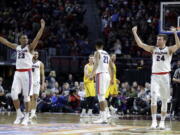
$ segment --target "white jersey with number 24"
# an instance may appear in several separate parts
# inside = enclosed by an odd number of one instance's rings
[[[160,49],[159,47],[155,47],[155,49],[153,51],[153,56],[152,54],[153,60],[152,69],[152,73],[157,73],[166,72],[170,72],[171,70],[171,66],[172,54],[169,53],[169,48],[167,47]]]

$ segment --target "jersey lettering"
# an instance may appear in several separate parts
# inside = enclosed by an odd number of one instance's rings
[[[155,60],[160,61],[165,61],[165,59],[164,55],[161,56],[157,55],[157,59]]]
[[[25,53],[23,52],[19,52],[18,55],[18,59],[24,59],[25,57]]]
[[[103,62],[107,64],[108,64],[109,60],[108,61],[108,56],[104,56],[103,59],[104,57]]]

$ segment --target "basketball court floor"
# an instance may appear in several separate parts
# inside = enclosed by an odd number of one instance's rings
[[[180,121],[175,120],[169,121],[171,120],[167,120],[166,125],[166,129],[164,130],[150,130],[149,127],[151,123],[150,117],[138,116],[124,116],[112,118],[110,122],[107,124],[92,124],[92,120],[95,118],[80,118],[78,114],[70,114],[48,113],[42,113],[38,114],[38,117],[36,121],[31,125],[26,126],[18,125],[14,125],[12,124],[15,118],[15,113],[1,113],[0,116],[0,135],[143,135],[180,135]]]

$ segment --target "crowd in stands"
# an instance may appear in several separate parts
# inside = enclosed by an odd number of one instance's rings
[[[46,76],[45,90],[40,92],[40,96],[39,96],[37,108],[37,112],[60,112],[79,113],[81,112],[82,104],[85,99],[85,94],[83,82],[79,82],[75,80],[72,75],[73,74],[69,74],[68,79],[66,82],[60,83],[62,82],[57,82],[56,77],[56,73],[55,71],[51,71],[47,77]],[[119,92],[114,103],[113,102],[113,107],[116,108],[117,113],[122,114],[142,114],[146,115],[150,114],[150,85],[148,82],[143,86],[134,81],[132,84],[127,83],[129,82],[124,82],[120,84],[118,88]],[[3,79],[4,78],[0,77],[0,110],[1,112],[8,111],[13,111],[14,109],[10,95],[10,91],[7,91],[3,89]],[[93,113],[98,113],[99,111],[99,107],[98,100],[99,99],[95,98],[95,102],[93,110]],[[23,100],[21,96],[19,97],[23,103]],[[22,104],[21,108],[23,109],[24,107]]]
[[[87,39],[88,33],[88,28],[83,22],[86,11],[83,7],[83,2],[80,0],[25,0],[19,1],[6,1],[5,4],[6,6],[0,8],[0,35],[3,36],[9,40],[18,43],[18,38],[21,33],[26,33],[31,40],[35,37],[37,32],[40,27],[40,18],[44,18],[46,22],[46,28],[44,33],[42,39],[39,44],[39,49],[45,48],[49,48],[49,54],[52,55],[73,56],[86,55],[90,53],[88,49],[90,47]]]
[[[102,25],[102,29],[101,29],[105,39],[106,44],[106,48],[121,56],[125,58],[144,57],[149,57],[151,53],[148,53],[137,47],[132,34],[132,27],[137,25],[138,27],[138,32],[140,36],[144,42],[151,45],[155,45],[156,43],[156,36],[159,32],[159,28],[160,8],[160,0],[153,0],[149,1],[145,0],[97,0],[98,5],[100,12],[99,12],[101,19]],[[174,43],[174,38],[171,34],[169,40],[168,44],[173,45]],[[171,16],[168,13],[167,16]]]
[[[83,7],[83,0],[24,0],[20,1],[6,1],[5,4],[7,6],[0,8],[0,34],[7,38],[11,41],[18,43],[18,36],[22,33],[26,33],[32,40],[39,28],[39,22],[41,18],[44,18],[46,22],[46,29],[41,42],[40,43],[39,48],[49,48],[49,55],[72,56],[86,56],[92,52],[92,48],[89,43],[87,38],[88,34],[88,28],[83,22],[86,11]],[[99,8],[99,13],[101,18],[102,26],[102,30],[103,36],[105,40],[107,50],[114,52],[119,55],[125,58],[138,57],[149,57],[150,54],[138,48],[134,42],[131,30],[133,26],[138,25],[138,32],[142,38],[145,43],[151,44],[155,44],[156,40],[156,35],[159,33],[158,24],[159,26],[160,0],[154,0],[150,1],[142,0],[96,0]],[[174,41],[173,36],[171,35],[168,43],[172,45]]]

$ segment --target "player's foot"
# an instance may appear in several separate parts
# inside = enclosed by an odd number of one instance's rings
[[[22,122],[21,124],[25,126],[27,126],[29,122],[29,118],[25,117]]]
[[[95,121],[92,122],[95,124],[107,124],[108,123],[107,119],[103,119],[101,118]]]
[[[88,115],[86,113],[82,113],[81,112],[80,117],[86,117]]]
[[[24,115],[22,114],[17,116],[15,122],[14,120],[14,124],[20,124],[22,120],[24,117]]]
[[[30,114],[32,115],[28,118],[31,119],[37,119],[37,115],[35,114]]]
[[[155,121],[152,121],[151,128],[152,129],[156,129],[157,127],[157,121],[153,120]]]
[[[107,112],[106,116],[107,114],[107,118],[111,118],[111,116],[110,112]]]
[[[29,121],[29,113],[26,113],[24,119],[23,119],[21,124],[25,126],[28,125]]]
[[[159,128],[162,130],[166,129],[165,128],[165,121],[160,121]]]
[[[111,106],[110,108],[111,112],[112,115],[116,114],[117,110],[117,109]]]
[[[90,118],[91,117],[93,116],[92,109],[89,109],[87,114]]]

